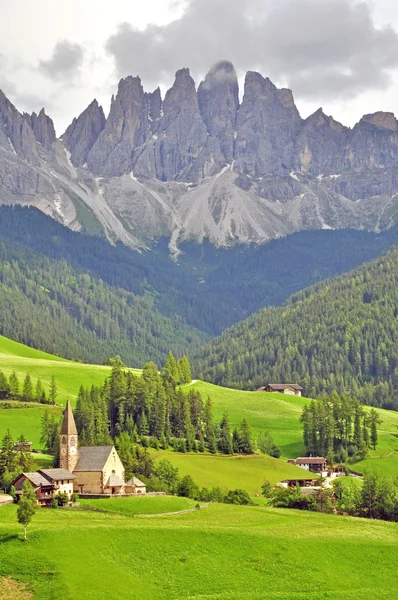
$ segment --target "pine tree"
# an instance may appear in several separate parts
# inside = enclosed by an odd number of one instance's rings
[[[188,358],[184,355],[178,362],[178,366],[180,377],[180,384],[188,384],[192,382],[191,369],[190,364]]]
[[[252,440],[251,431],[250,427],[246,419],[244,418],[241,423],[239,429],[239,449],[241,453],[246,454],[252,454],[254,451],[254,445]]]
[[[57,387],[56,382],[54,376],[51,377],[51,378],[49,390],[49,400],[51,404],[55,404],[56,403],[57,393]]]
[[[219,436],[218,447],[219,451],[225,454],[233,454],[233,449],[232,438],[230,430],[228,415],[225,412],[220,423],[220,431]]]
[[[378,437],[377,424],[381,424],[381,420],[376,410],[375,409],[371,409],[370,414],[370,423],[371,425],[370,440],[374,450],[375,450],[378,443]]]
[[[8,397],[10,394],[10,386],[5,375],[1,370],[0,372],[0,399],[4,399]]]
[[[19,381],[15,371],[13,371],[10,376],[9,378],[10,392],[11,396],[16,397],[19,393]]]
[[[13,441],[10,430],[8,429],[2,440],[0,451],[0,479],[4,474],[6,472],[12,472],[15,470],[16,462],[16,455]]]
[[[31,521],[38,508],[36,496],[33,488],[30,482],[26,480],[24,483],[23,488],[17,511],[17,518],[18,522],[24,526],[24,540],[27,541],[27,527]]]
[[[22,396],[25,401],[32,401],[33,397],[33,387],[30,375],[31,374],[27,373],[24,380],[23,387]]]
[[[36,383],[35,392],[35,397],[38,401],[39,400],[43,398],[44,389],[41,382],[40,378],[38,378]]]

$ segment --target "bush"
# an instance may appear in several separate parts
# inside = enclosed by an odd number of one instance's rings
[[[69,501],[69,497],[67,493],[63,492],[55,495],[54,494],[53,501],[53,506],[54,504],[54,500],[57,504],[57,506],[63,506],[67,505]]]
[[[224,503],[230,504],[241,505],[254,505],[254,503],[251,499],[249,495],[245,490],[241,489],[236,489],[234,490],[230,490],[227,494],[224,499]]]
[[[177,492],[178,496],[187,497],[193,499],[197,499],[199,496],[199,489],[198,487],[190,475],[186,475],[181,479],[179,483]]]
[[[78,493],[74,492],[73,492],[71,496],[71,502],[76,503],[74,502],[78,502],[79,498],[79,497]]]

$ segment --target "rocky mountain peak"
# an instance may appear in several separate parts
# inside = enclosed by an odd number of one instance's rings
[[[236,167],[241,173],[253,176],[262,176],[268,174],[282,174],[288,172],[291,165],[295,139],[301,125],[301,118],[294,103],[293,96],[290,90],[278,89],[269,78],[265,78],[257,72],[248,72],[245,79],[244,97],[237,116]]]
[[[148,114],[148,103],[139,77],[129,76],[120,80],[116,97],[112,97],[110,112],[103,129],[87,155],[87,164],[92,172],[99,175],[115,176],[131,171],[133,162],[133,154],[136,148],[142,146],[147,140],[150,134]]]
[[[394,113],[388,112],[384,112],[381,111],[371,114],[364,115],[358,125],[366,123],[382,128],[387,129],[394,131],[398,129],[398,123],[395,117]]]
[[[219,142],[221,150],[227,162],[231,162],[234,157],[234,149],[236,125],[237,113],[239,106],[239,90],[237,76],[233,64],[227,61],[222,61],[215,64],[200,84],[198,90],[198,101],[201,114],[209,135],[216,137]]]
[[[38,158],[38,153],[35,136],[30,124],[8,99],[0,89],[0,143],[5,149],[10,150],[17,155],[20,156],[29,162],[35,162]]]
[[[25,113],[24,116],[27,120],[34,133],[36,139],[47,151],[51,148],[56,139],[56,135],[53,121],[50,117],[46,115],[44,107],[42,108],[38,115],[34,112],[30,115]]]
[[[65,147],[70,153],[71,162],[76,166],[83,166],[87,161],[88,154],[100,134],[105,126],[105,116],[103,110],[95,98],[86,109],[82,112],[78,118],[74,118],[72,122],[63,135],[62,139]]]

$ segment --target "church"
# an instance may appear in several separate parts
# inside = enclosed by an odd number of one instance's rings
[[[68,400],[60,430],[60,468],[64,469],[74,475],[73,490],[79,494],[96,494],[117,495],[125,493],[125,469],[114,446],[97,446],[79,447],[77,430],[70,402]]]

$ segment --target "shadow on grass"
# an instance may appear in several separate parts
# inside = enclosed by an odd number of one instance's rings
[[[0,535],[0,544],[9,542],[13,540],[15,540],[24,541],[22,537],[18,534],[3,534],[5,535]]]

